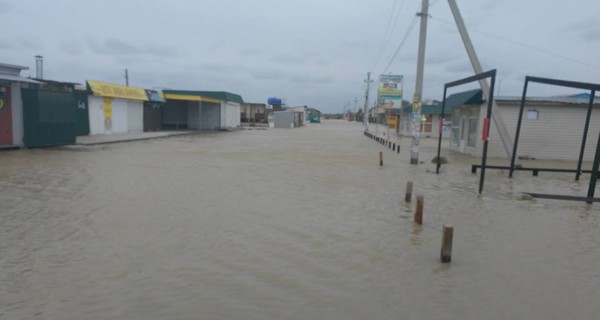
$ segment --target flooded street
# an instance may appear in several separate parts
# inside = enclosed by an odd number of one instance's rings
[[[545,319],[599,319],[600,303],[600,204],[546,200],[516,201],[517,194],[524,191],[586,195],[590,175],[575,183],[574,175],[542,173],[537,178],[521,171],[510,181],[507,172],[488,170],[483,196],[477,197],[478,175],[471,174],[470,163],[452,157],[439,176],[429,161],[436,151],[432,140],[422,142],[420,166],[410,165],[410,138],[403,138],[400,155],[363,136],[361,124],[342,121],[326,121],[304,128],[208,133],[109,145],[0,152],[0,319]],[[414,204],[404,204],[405,183],[414,180],[414,193],[425,196],[424,226],[412,223]],[[438,263],[442,224],[455,227],[452,264]],[[378,151],[384,152],[384,167],[379,167]]]

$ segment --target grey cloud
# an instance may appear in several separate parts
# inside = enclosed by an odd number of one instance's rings
[[[473,70],[472,65],[467,62],[460,62],[456,63],[451,63],[447,64],[445,68],[444,68],[446,72],[457,73],[468,74],[472,74]]]
[[[281,71],[271,70],[254,70],[256,71],[251,71],[250,74],[254,79],[261,80],[278,80],[276,81],[283,79],[283,76]]]
[[[297,74],[290,77],[290,81],[297,84],[306,83],[317,84],[321,84],[328,83],[332,82],[332,79],[328,77],[314,77],[310,75],[306,74]]]
[[[80,55],[85,52],[84,51],[84,47],[82,43],[80,41],[72,39],[67,39],[59,41],[58,45],[59,49],[66,53],[73,55]]]
[[[488,0],[490,1],[485,1],[482,3],[480,3],[479,7],[480,9],[485,11],[489,11],[494,9],[502,4],[502,1],[494,0]]]
[[[264,52],[265,51],[261,48],[255,47],[253,48],[248,48],[244,50],[243,50],[239,53],[244,57],[254,57],[261,56]]]
[[[9,42],[3,39],[0,39],[0,50],[8,50],[12,49],[12,46],[7,43]]]
[[[12,6],[5,1],[2,1],[0,0],[0,14],[6,14],[11,12],[12,10]]]
[[[331,65],[331,61],[324,59],[317,59],[314,64],[320,67],[325,67]]]
[[[325,67],[330,65],[332,63],[326,59],[321,57],[318,53],[308,53],[304,55],[292,54],[285,54],[279,55],[272,57],[270,61],[284,65],[305,65],[309,64],[320,67]]]
[[[595,17],[591,17],[579,20],[578,22],[570,24],[565,30],[569,33],[575,34],[578,36],[587,41],[591,41],[593,42],[600,41],[600,30],[598,27],[600,24],[599,18]]]
[[[117,39],[111,38],[102,42],[90,41],[90,46],[93,51],[100,54],[119,55],[123,55],[138,54],[142,53],[142,50],[124,41],[119,40]]]
[[[222,64],[204,64],[206,65],[202,65],[198,68],[204,71],[216,73],[230,73],[235,72],[235,67],[233,66]]]
[[[91,50],[96,53],[106,55],[146,55],[165,58],[176,55],[176,50],[168,47],[153,44],[149,45],[140,45],[114,38],[110,38],[103,41],[97,41],[93,39],[88,39],[88,44]]]
[[[166,58],[175,56],[178,54],[177,50],[171,47],[162,46],[154,45],[149,45],[151,46],[146,46],[145,53],[152,56],[162,57]]]
[[[446,53],[447,52],[434,52],[434,53],[427,55],[426,60],[427,63],[434,64],[440,64],[449,63],[454,61],[458,58],[455,55]]]
[[[303,57],[295,55],[289,55],[285,54],[283,55],[279,55],[271,58],[271,61],[283,64],[297,65],[298,64],[304,64],[309,60],[305,57]]]
[[[0,49],[7,50],[39,50],[43,47],[38,42],[30,40],[26,38],[20,38],[11,40],[7,39],[2,39],[0,42]]]

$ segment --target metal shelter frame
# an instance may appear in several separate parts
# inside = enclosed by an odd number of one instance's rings
[[[583,197],[563,195],[540,194],[528,193],[534,197],[550,199],[563,200],[584,201],[588,203],[600,202],[600,199],[594,198],[596,184],[599,176],[600,156],[600,134],[598,138],[595,156],[591,172],[587,171],[582,170],[582,165],[591,116],[596,91],[600,91],[600,84],[596,84],[568,81],[526,76],[520,108],[515,138],[509,171],[509,177],[512,178],[515,170],[523,170],[523,168],[515,168],[516,157],[522,122],[523,113],[526,101],[528,86],[529,82],[572,88],[590,90],[591,93],[583,132],[583,136],[576,170],[543,169],[539,168],[529,169],[534,171],[535,176],[537,171],[548,171],[575,172],[576,176],[575,180],[578,181],[582,173],[590,172],[591,176],[587,197]],[[482,173],[485,168],[484,164],[482,164]]]
[[[441,115],[442,117],[440,122],[436,168],[436,174],[439,174],[439,169],[441,165],[440,158],[442,135],[442,131],[444,119],[444,113],[448,88],[454,87],[477,81],[486,80],[491,77],[491,81],[489,93],[489,97],[486,97],[487,101],[487,109],[486,118],[484,118],[483,124],[482,141],[484,141],[479,187],[479,194],[482,193],[485,177],[485,170],[487,161],[488,141],[490,126],[490,120],[492,113],[492,109],[494,97],[494,91],[496,75],[496,69],[494,69],[489,71],[477,74],[473,76],[447,83],[444,86],[444,90]]]

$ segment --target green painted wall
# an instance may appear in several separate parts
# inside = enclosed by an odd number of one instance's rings
[[[88,93],[85,91],[76,91],[74,94],[75,98],[77,101],[76,116],[76,120],[75,135],[80,136],[89,135],[90,131],[89,123],[88,100]]]
[[[30,148],[74,144],[75,142],[77,100],[73,92],[54,91],[33,89],[22,89],[24,125],[24,146]]]

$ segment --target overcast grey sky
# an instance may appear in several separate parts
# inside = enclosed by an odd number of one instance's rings
[[[178,89],[227,91],[240,94],[248,102],[265,102],[270,96],[284,98],[289,105],[308,105],[326,112],[339,112],[357,97],[359,106],[363,106],[366,74],[370,70],[376,78],[390,63],[388,72],[405,75],[404,99],[412,100],[415,79],[418,33],[418,23],[395,59],[391,58],[421,6],[421,0],[214,0],[52,0],[0,0],[0,20],[4,30],[0,35],[0,62],[31,67],[22,74],[35,76],[35,54],[44,55],[45,78],[82,83],[88,79],[124,84],[124,69],[128,67],[131,85],[148,88],[163,87]],[[600,83],[600,2],[596,0],[457,0],[484,69],[498,68],[500,95],[520,95],[525,75]],[[472,69],[455,25],[446,0],[431,0],[424,85],[424,98],[442,99],[443,83],[472,75]],[[550,87],[532,86],[532,95],[552,95],[572,92]],[[383,45],[386,30],[392,30],[387,45]]]

